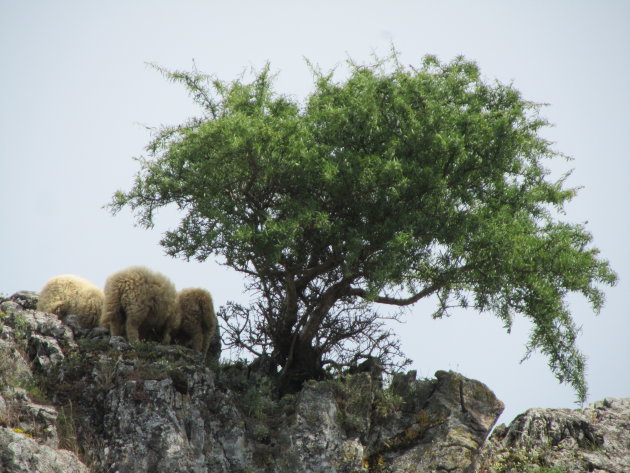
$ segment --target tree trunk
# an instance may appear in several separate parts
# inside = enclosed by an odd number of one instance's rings
[[[298,338],[296,338],[286,359],[283,366],[278,379],[278,385],[279,395],[290,394],[294,394],[300,390],[305,381],[312,379],[319,380],[325,378],[325,372],[321,365],[321,354],[316,351],[309,343],[304,343]]]

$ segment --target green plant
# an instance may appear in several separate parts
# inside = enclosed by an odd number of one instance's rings
[[[376,392],[374,403],[374,412],[376,416],[383,418],[401,409],[405,400],[399,395],[393,392],[390,385],[388,388]]]
[[[488,471],[495,473],[566,473],[561,470],[559,471],[549,470],[540,454],[526,448],[519,449],[511,449],[496,456],[493,460]]]
[[[15,366],[14,354],[7,349],[3,347],[0,350],[0,393],[6,391],[6,389],[10,387],[15,385],[17,380]]]
[[[289,416],[294,415],[297,401],[297,395],[293,394],[286,394],[279,399],[277,405],[279,412]]]
[[[72,401],[70,401],[58,410],[57,423],[57,430],[59,437],[59,447],[73,452],[78,455],[80,449],[80,445],[78,439],[74,409]]]
[[[107,339],[99,339],[79,338],[76,343],[79,345],[80,351],[92,353],[97,352],[107,352],[111,350],[111,347]]]
[[[264,419],[265,416],[270,413],[274,407],[273,396],[273,387],[269,379],[265,377],[255,383],[249,384],[245,390],[238,398],[238,404],[242,411],[246,413],[248,416],[258,420]]]
[[[537,468],[528,470],[524,473],[569,473],[566,469],[558,467],[537,467]]]
[[[24,316],[18,313],[13,313],[15,314],[10,315],[11,319],[11,324],[13,332],[13,337],[16,343],[21,350],[24,351],[26,350],[28,343],[28,337],[31,331],[31,330]]]
[[[98,370],[96,376],[96,386],[98,389],[105,390],[109,389],[112,385],[116,376],[117,368],[121,360],[121,356],[115,359],[107,358],[99,362]]]
[[[23,377],[18,380],[17,385],[25,390],[31,400],[37,403],[44,404],[50,404],[50,400],[45,390],[42,386],[41,379],[38,377]]]
[[[141,359],[149,361],[153,361],[161,359],[162,354],[157,348],[161,345],[156,342],[150,341],[139,341],[132,343],[132,346],[134,351],[134,355]]]
[[[162,380],[169,377],[168,370],[164,367],[169,362],[147,362],[142,360],[138,360],[133,369],[130,371],[125,372],[126,379],[138,381],[153,380]]]
[[[325,381],[323,386],[326,386],[332,390],[337,406],[337,419],[341,425],[349,435],[356,435],[364,431],[365,427],[372,412],[373,403],[375,398],[375,388],[368,376],[354,375],[342,375]]]

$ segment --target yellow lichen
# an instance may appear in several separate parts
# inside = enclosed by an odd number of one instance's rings
[[[27,437],[32,438],[32,435],[23,430],[19,428],[12,428],[13,431],[17,433],[21,434]]]

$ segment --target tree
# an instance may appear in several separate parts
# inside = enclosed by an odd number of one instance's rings
[[[539,115],[540,105],[524,100],[514,87],[483,80],[477,65],[460,57],[446,64],[428,55],[419,67],[402,67],[395,56],[370,67],[351,63],[348,79],[336,81],[333,75],[314,71],[314,90],[303,103],[274,92],[269,66],[255,73],[252,81],[237,80],[227,83],[198,72],[172,72],[158,68],[167,78],[184,84],[204,115],[179,126],[161,128],[150,143],[131,191],[116,193],[110,206],[114,213],[129,205],[141,226],[152,227],[157,209],[174,203],[183,215],[178,227],[167,232],[161,242],[169,255],[204,261],[211,255],[222,257],[222,262],[247,276],[256,299],[250,307],[232,303],[222,310],[231,344],[268,359],[284,391],[297,389],[304,379],[322,377],[326,368],[348,366],[369,355],[394,365],[401,352],[375,307],[381,304],[403,307],[432,295],[439,301],[434,317],[443,317],[453,306],[493,312],[509,331],[515,314],[530,318],[532,325],[526,356],[537,349],[544,353],[556,378],[573,386],[580,400],[585,399],[584,358],[576,346],[577,330],[566,301],[568,293],[581,293],[598,312],[605,300],[600,285],[614,285],[617,276],[591,245],[592,237],[583,226],[559,221],[565,203],[575,196],[575,189],[564,189],[564,179],[551,181],[544,160],[563,158],[539,133],[548,123]]]

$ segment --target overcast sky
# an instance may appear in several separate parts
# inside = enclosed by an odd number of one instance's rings
[[[512,83],[529,100],[550,104],[543,113],[555,125],[544,134],[574,161],[550,164],[555,177],[574,169],[567,185],[583,187],[563,218],[572,222],[586,222],[596,245],[620,276],[619,285],[607,291],[607,305],[597,317],[579,296],[571,299],[575,320],[584,328],[578,344],[588,357],[589,400],[630,396],[630,321],[627,301],[630,289],[630,1],[366,1],[175,1],[93,2],[0,0],[0,294],[9,295],[19,290],[39,290],[50,276],[66,273],[79,274],[102,287],[108,274],[134,264],[146,265],[169,276],[179,288],[202,285],[211,291],[218,306],[229,300],[246,301],[240,276],[214,262],[190,263],[166,257],[158,243],[162,232],[176,224],[177,214],[164,211],[152,231],[135,227],[129,211],[113,217],[103,207],[116,189],[129,189],[139,165],[131,157],[141,156],[151,136],[145,127],[179,123],[199,113],[180,86],[172,84],[146,65],[149,61],[171,69],[197,69],[231,81],[248,68],[260,68],[267,60],[278,75],[277,90],[300,99],[311,91],[312,79],[304,57],[326,69],[342,65],[347,57],[366,62],[373,52],[384,56],[393,43],[405,64],[417,64],[426,53],[447,61],[460,54],[478,63],[486,79]],[[530,326],[520,319],[509,336],[497,318],[468,311],[445,320],[431,321],[432,301],[423,301],[408,311],[406,324],[396,328],[419,376],[430,377],[439,369],[453,370],[486,383],[506,404],[503,423],[530,407],[574,407],[575,395],[569,387],[558,384],[540,355],[520,364]]]

